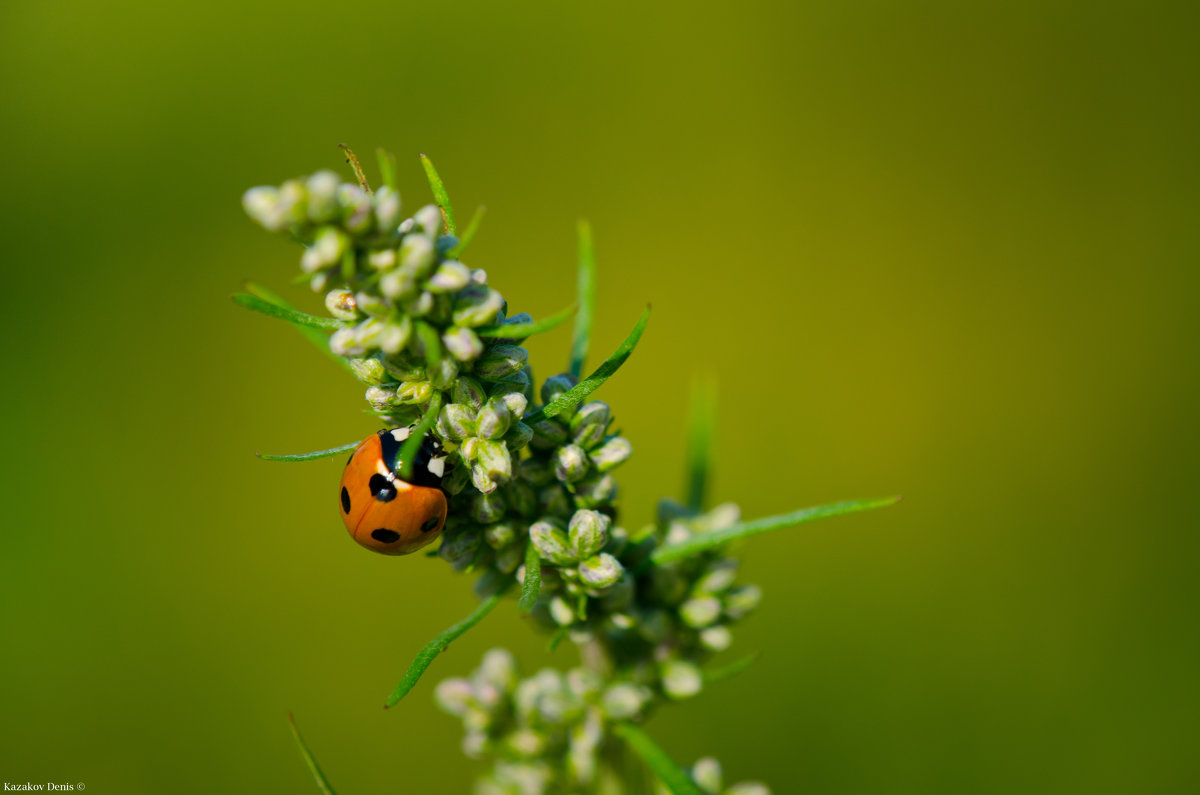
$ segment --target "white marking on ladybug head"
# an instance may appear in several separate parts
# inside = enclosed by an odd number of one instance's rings
[[[442,457],[439,458],[432,458],[428,465],[429,472],[439,478],[444,476],[446,458]]]
[[[398,442],[404,442],[410,437],[410,428],[396,428],[391,431],[393,438]]]

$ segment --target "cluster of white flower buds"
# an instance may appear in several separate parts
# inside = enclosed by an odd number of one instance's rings
[[[403,220],[399,194],[389,186],[370,192],[325,170],[307,178],[249,190],[243,199],[246,212],[268,230],[289,233],[306,247],[299,265],[311,288],[325,294],[325,306],[337,323],[328,344],[366,385],[371,410],[390,425],[410,425],[423,416],[448,453],[442,485],[451,507],[438,554],[457,570],[479,571],[476,591],[490,595],[527,580],[535,563],[541,587],[529,607],[536,622],[581,646],[586,665],[563,674],[549,669],[522,681],[508,652],[493,649],[470,677],[446,680],[436,689],[440,706],[464,720],[466,753],[496,759],[477,791],[486,795],[604,791],[602,778],[616,775],[600,756],[614,721],[639,721],[660,703],[694,696],[703,686],[702,664],[731,644],[730,626],[758,604],[756,586],[735,587],[736,561],[715,550],[663,565],[650,564],[655,548],[737,522],[737,508],[725,505],[703,515],[664,502],[657,522],[631,534],[615,523],[618,488],[612,472],[632,455],[631,442],[612,431],[613,416],[607,403],[559,399],[578,385],[576,376],[550,376],[536,392],[527,352],[504,327],[531,323],[529,315],[508,316],[505,299],[487,284],[487,275],[460,262],[461,241],[444,231],[443,212],[431,204]],[[691,776],[708,795],[763,795],[767,788],[753,783],[722,789],[719,764],[701,759]]]

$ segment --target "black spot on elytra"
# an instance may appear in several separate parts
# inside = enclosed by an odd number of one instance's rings
[[[440,519],[440,516],[433,516],[424,523],[421,527],[421,532],[429,532],[435,529]]]
[[[371,495],[377,500],[383,502],[389,502],[397,496],[397,490],[394,484],[382,475],[375,473],[370,479],[368,484]]]
[[[400,539],[400,535],[395,531],[388,529],[381,528],[372,531],[370,536],[374,539],[382,543],[389,544],[394,543]]]
[[[341,503],[344,513],[349,513],[351,509],[351,501],[349,493],[346,487],[341,488]]]

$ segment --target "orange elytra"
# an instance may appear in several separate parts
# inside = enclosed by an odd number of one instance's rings
[[[404,481],[399,474],[403,464],[398,459],[401,446],[411,432],[411,428],[384,429],[364,439],[351,455],[341,479],[340,512],[347,530],[357,543],[376,552],[391,555],[410,554],[436,540],[444,528],[448,512],[447,496],[440,486],[446,458],[436,439],[428,435],[415,459],[411,481]]]

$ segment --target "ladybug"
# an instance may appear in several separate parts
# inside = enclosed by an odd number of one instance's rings
[[[384,429],[364,439],[351,455],[341,479],[340,510],[343,521],[352,538],[361,545],[379,553],[391,555],[410,554],[432,542],[442,533],[448,513],[447,495],[441,486],[446,459],[439,442],[431,436],[426,437],[415,459],[411,481],[402,480],[399,475],[402,465],[398,458],[401,446],[411,433],[411,428]]]

